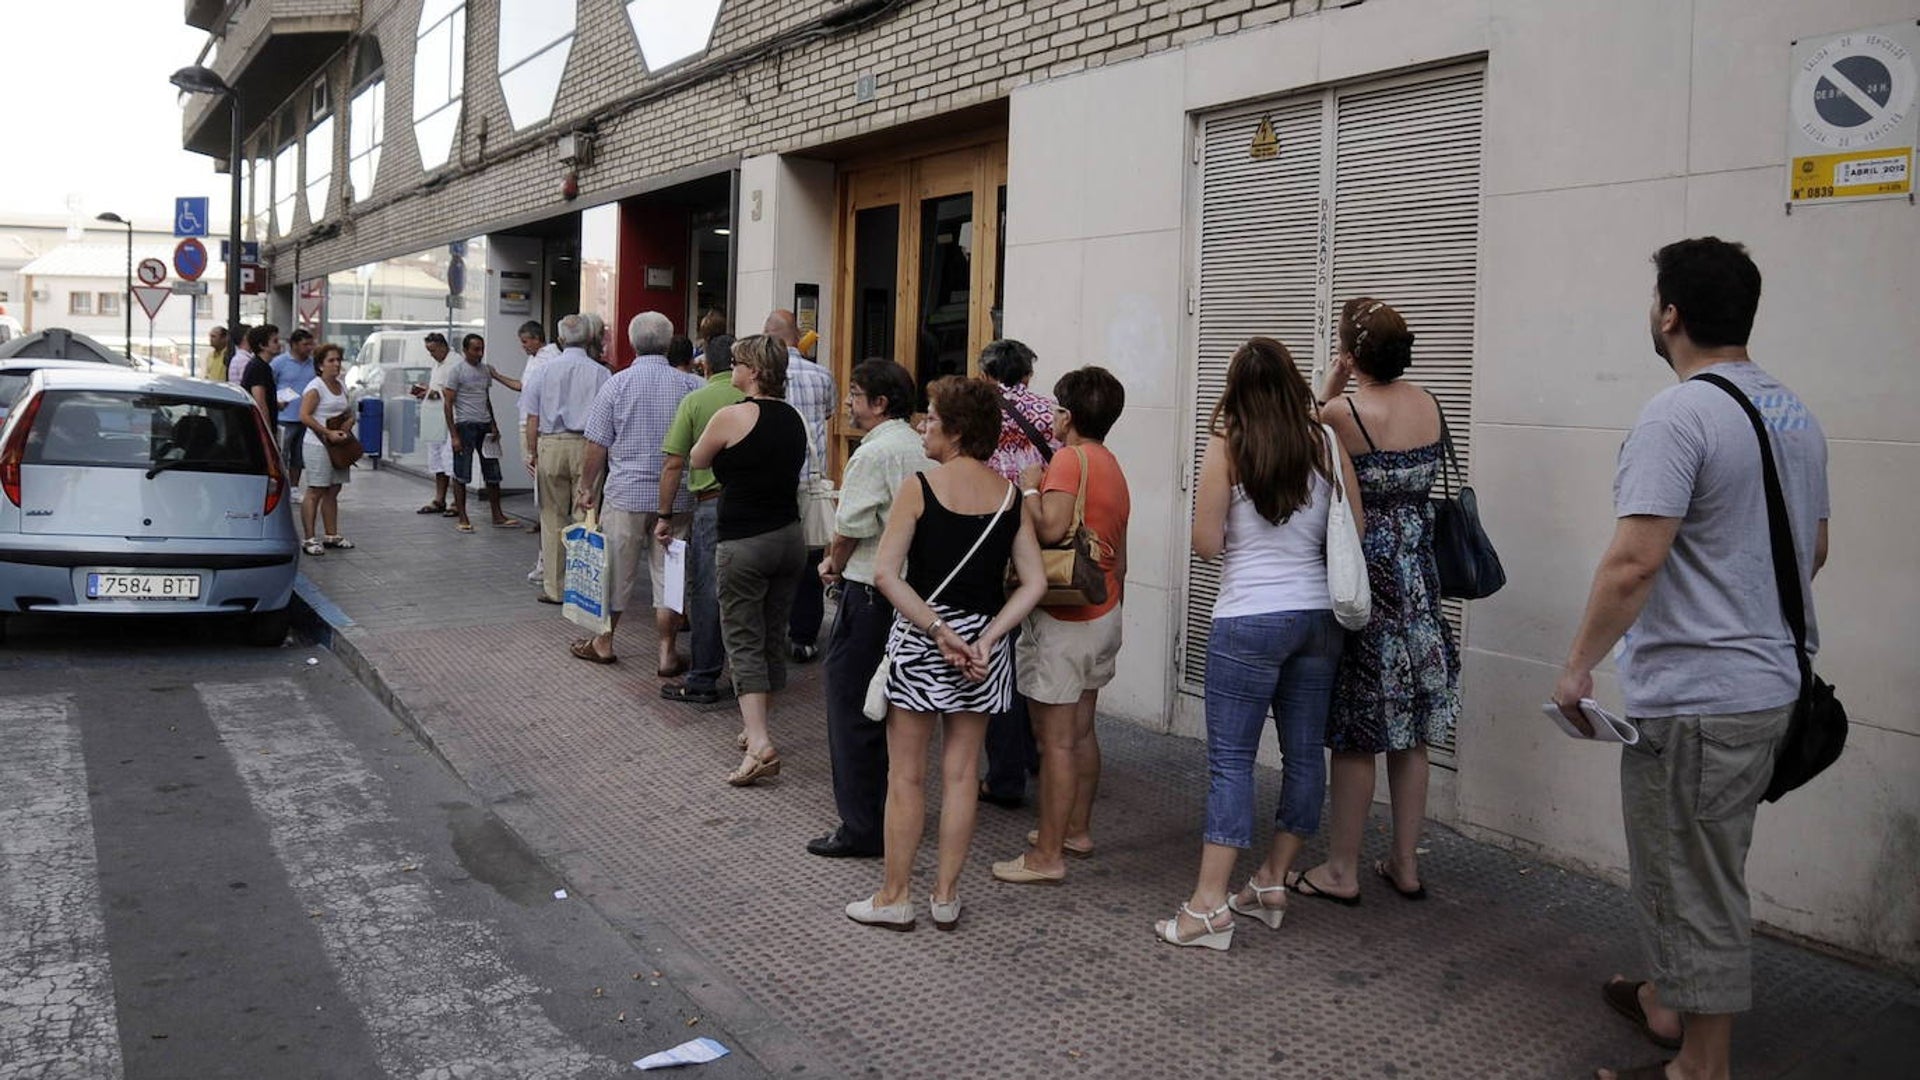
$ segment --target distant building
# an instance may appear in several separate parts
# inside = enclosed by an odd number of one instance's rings
[[[219,267],[212,268],[200,279],[209,286],[207,296],[168,295],[151,324],[144,309],[128,296],[128,254],[124,231],[118,236],[96,227],[81,241],[61,241],[15,270],[21,303],[8,303],[8,313],[18,318],[28,332],[57,326],[71,329],[120,349],[125,338],[126,314],[122,304],[132,304],[133,350],[186,366],[187,356],[205,339],[207,328],[224,320],[224,275]],[[176,280],[170,263],[176,241],[169,235],[134,231],[133,262],[156,258],[169,266],[164,288]]]

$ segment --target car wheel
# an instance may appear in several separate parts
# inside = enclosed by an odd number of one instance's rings
[[[245,633],[247,643],[259,647],[268,648],[279,647],[285,640],[290,630],[292,613],[290,606],[279,610],[252,614]]]

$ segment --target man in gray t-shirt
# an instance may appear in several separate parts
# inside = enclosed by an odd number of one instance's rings
[[[1819,424],[1799,397],[1751,361],[1745,349],[1760,299],[1761,274],[1741,246],[1710,237],[1672,243],[1656,254],[1657,280],[1651,321],[1655,349],[1681,381],[1650,400],[1620,450],[1615,485],[1616,531],[1596,575],[1581,626],[1553,696],[1556,706],[1584,730],[1579,702],[1593,694],[1592,670],[1624,636],[1618,675],[1628,714],[1640,728],[1641,740],[1621,753],[1621,787],[1633,906],[1651,978],[1643,983],[1616,977],[1602,986],[1603,998],[1657,1044],[1680,1048],[1675,1068],[1689,1076],[1727,1076],[1734,1016],[1751,1006],[1750,913],[1744,870],[1756,812],[1800,688],[1799,667],[1774,576],[1760,445],[1745,409],[1721,388],[1693,377],[1707,372],[1731,381],[1763,414],[1780,475],[1806,604],[1810,651],[1815,646],[1810,583],[1827,556],[1827,447]]]
[[[472,479],[472,459],[478,452],[493,523],[497,527],[516,527],[520,522],[504,514],[500,501],[501,476],[497,446],[499,431],[490,402],[490,386],[497,381],[518,392],[522,387],[518,381],[498,373],[484,360],[485,342],[479,334],[468,333],[461,341],[461,360],[451,361],[442,392],[442,404],[450,435],[454,482],[452,486],[453,506],[459,531],[473,532],[466,510],[466,490]],[[490,436],[496,441],[492,456],[487,455],[486,440]]]

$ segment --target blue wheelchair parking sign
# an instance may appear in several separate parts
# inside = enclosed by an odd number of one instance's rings
[[[209,199],[205,197],[180,197],[175,199],[174,224],[174,236],[179,237],[205,237],[208,232]]]

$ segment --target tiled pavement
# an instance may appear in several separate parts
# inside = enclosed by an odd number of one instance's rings
[[[1202,745],[1111,722],[1100,729],[1105,765],[1094,827],[1099,855],[1073,865],[1065,888],[1027,889],[992,882],[986,864],[1018,852],[1031,815],[984,806],[961,894],[967,910],[957,933],[891,934],[852,925],[840,908],[878,885],[878,862],[820,860],[802,847],[833,822],[818,664],[805,667],[777,702],[773,730],[787,767],[777,784],[741,791],[724,786],[738,717],[726,706],[697,710],[657,699],[649,626],[622,629],[619,665],[594,668],[564,654],[574,630],[524,580],[537,541],[525,532],[489,529],[480,511],[475,535],[456,535],[449,520],[412,515],[429,489],[415,478],[360,469],[342,499],[343,529],[360,547],[305,561],[302,596],[333,622],[333,646],[467,782],[564,873],[576,891],[657,951],[662,970],[701,1003],[726,1038],[774,1071],[810,1075],[958,1076],[1581,1077],[1597,1064],[1640,1064],[1658,1055],[1598,1001],[1600,978],[1636,967],[1622,891],[1431,827],[1424,870],[1433,898],[1415,905],[1374,886],[1355,910],[1298,899],[1278,934],[1245,919],[1229,955],[1172,949],[1150,940],[1151,924],[1186,896],[1196,864],[1205,775]],[[1756,946],[1757,1007],[1738,1027],[1736,1074],[1750,1079],[1909,1075],[1920,1030],[1920,992],[1909,982],[1770,939]],[[935,814],[916,881],[923,907]],[[1262,772],[1262,806],[1273,806],[1275,776]],[[1380,855],[1386,838],[1376,822],[1367,857]],[[523,496],[508,500],[509,512],[533,513]]]

